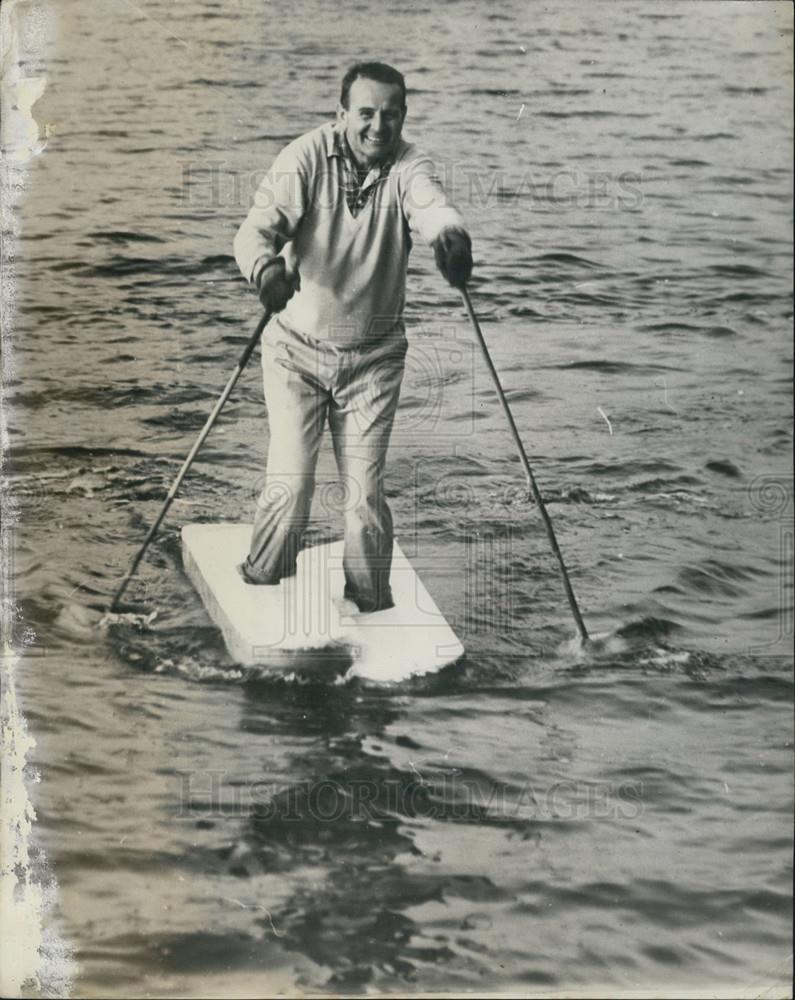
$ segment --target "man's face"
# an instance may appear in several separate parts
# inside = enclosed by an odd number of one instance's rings
[[[387,159],[396,150],[401,134],[405,113],[402,104],[401,88],[395,84],[386,84],[359,76],[351,85],[347,109],[340,105],[338,109],[338,120],[344,124],[346,138],[358,165],[370,167]]]

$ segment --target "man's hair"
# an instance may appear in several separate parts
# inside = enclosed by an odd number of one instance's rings
[[[387,84],[397,85],[401,91],[402,109],[406,110],[406,87],[403,75],[393,67],[384,63],[372,61],[374,62],[359,62],[350,67],[342,79],[340,102],[344,108],[348,109],[350,87],[357,78],[364,78]]]

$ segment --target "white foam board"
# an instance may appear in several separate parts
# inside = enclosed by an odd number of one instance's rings
[[[464,648],[395,541],[390,582],[396,606],[376,613],[341,614],[337,606],[344,594],[343,547],[342,540],[307,548],[299,554],[296,575],[273,587],[245,584],[236,569],[247,555],[251,534],[251,524],[215,523],[186,525],[182,531],[183,562],[187,574],[200,595],[212,620],[221,629],[229,653],[237,663],[266,671],[327,666],[331,660],[347,664],[347,674],[381,682],[396,682],[412,676],[436,671],[463,656]]]

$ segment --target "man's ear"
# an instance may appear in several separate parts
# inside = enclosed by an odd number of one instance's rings
[[[346,119],[346,110],[342,104],[338,103],[336,111],[336,117],[338,123],[345,123]]]

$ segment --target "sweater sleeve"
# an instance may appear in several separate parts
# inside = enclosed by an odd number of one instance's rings
[[[297,140],[281,151],[255,193],[252,206],[234,239],[234,256],[243,275],[251,283],[268,262],[278,255],[285,244],[295,236],[307,208],[307,168],[300,144]]]
[[[446,227],[466,228],[462,216],[449,199],[440,181],[435,167],[431,159],[425,154],[418,154],[405,169],[402,190],[402,205],[404,214],[412,231],[418,234],[426,244],[431,244]]]

